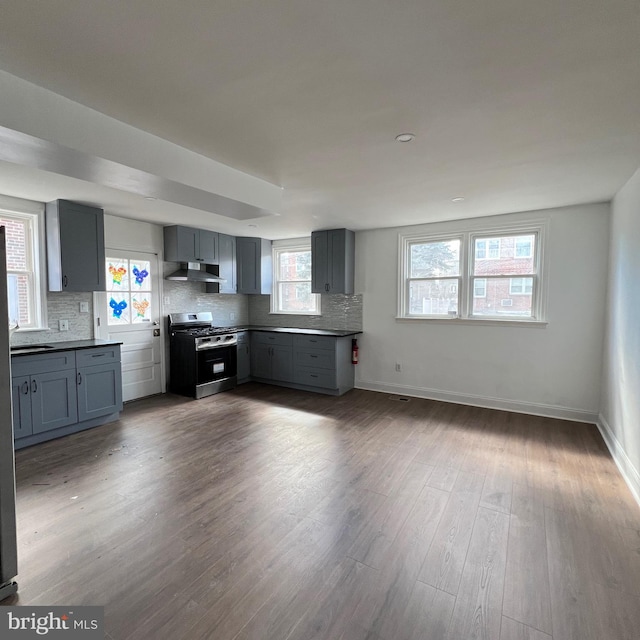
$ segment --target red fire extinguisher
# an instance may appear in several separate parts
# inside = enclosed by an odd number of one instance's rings
[[[358,352],[359,350],[358,346],[357,341],[356,339],[352,339],[352,364],[357,365],[358,363]]]

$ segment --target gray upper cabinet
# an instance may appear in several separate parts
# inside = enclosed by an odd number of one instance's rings
[[[355,235],[353,231],[346,229],[337,229],[312,232],[312,293],[331,293],[352,294],[354,290],[355,250]]]
[[[164,260],[178,262],[201,262],[207,264],[218,264],[218,248],[219,234],[216,232],[175,225],[164,227]]]
[[[105,291],[105,280],[104,214],[102,209],[83,205],[65,200],[58,200],[46,204],[46,230],[49,291]]]
[[[237,293],[237,271],[236,248],[236,238],[222,233],[218,234],[218,268],[217,275],[225,280],[221,283],[210,283],[206,284],[206,293],[216,293],[233,294]]]
[[[270,294],[272,285],[272,264],[271,241],[260,238],[250,237],[237,237],[236,241],[237,269],[237,292],[244,294]]]

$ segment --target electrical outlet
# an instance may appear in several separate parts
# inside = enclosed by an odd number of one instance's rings
[[[60,321],[59,319],[59,330],[62,331],[68,331],[69,329],[69,321],[65,319],[61,319]]]
[[[170,304],[170,300],[169,296],[164,296],[163,299],[163,303],[166,307],[167,306]]]
[[[400,363],[396,363],[395,366],[395,371],[397,372],[401,372],[402,368]]]
[[[79,303],[79,307],[80,313],[89,313],[89,303],[85,301]]]
[[[234,321],[235,319],[235,314],[234,312],[230,312],[229,316],[230,320],[230,321]]]

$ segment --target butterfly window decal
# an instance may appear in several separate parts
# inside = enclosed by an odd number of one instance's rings
[[[144,280],[149,274],[147,270],[140,270],[135,265],[132,270],[135,277],[135,282],[138,286],[142,286]]]
[[[115,284],[121,285],[124,275],[128,272],[125,268],[121,266],[117,268],[114,265],[110,264],[108,268],[109,272],[112,277],[114,285]]]
[[[144,318],[147,310],[150,304],[148,300],[145,299],[141,301],[135,300],[131,303],[137,313],[137,317]]]
[[[123,311],[128,307],[126,301],[122,300],[118,303],[113,297],[110,299],[109,306],[113,309],[112,314],[114,318],[120,319]]]

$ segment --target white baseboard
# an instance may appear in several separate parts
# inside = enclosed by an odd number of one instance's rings
[[[600,414],[596,423],[614,461],[636,501],[640,506],[640,472],[635,467],[627,455],[605,418]]]
[[[520,402],[485,396],[453,393],[434,389],[392,384],[373,381],[359,380],[356,384],[356,388],[360,389],[447,402],[513,412],[594,424],[598,423],[598,414],[560,406]]]

